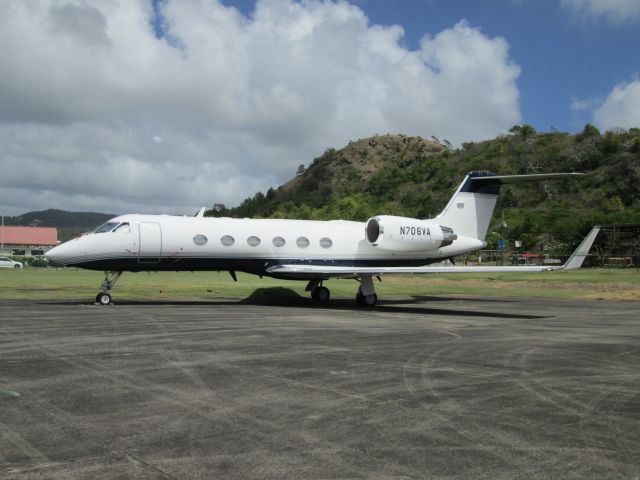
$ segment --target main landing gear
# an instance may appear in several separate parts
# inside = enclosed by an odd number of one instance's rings
[[[377,301],[377,295],[374,288],[373,279],[371,275],[367,275],[365,276],[361,276],[360,281],[360,286],[356,295],[356,301],[360,306],[367,307],[372,307],[376,305]]]
[[[311,297],[316,301],[323,304],[329,301],[330,295],[330,290],[322,285],[322,280],[310,280],[304,291],[311,291]]]
[[[96,303],[103,305],[108,305],[112,303],[112,298],[109,292],[113,288],[123,272],[122,271],[114,272],[105,271],[105,278],[101,286],[101,291],[96,297]]]
[[[360,276],[360,286],[356,295],[356,301],[358,305],[365,307],[372,307],[376,305],[377,301],[377,295],[375,292],[372,275]],[[322,285],[322,280],[310,280],[304,291],[311,291],[311,297],[319,303],[323,304],[327,303],[330,297],[330,290]]]

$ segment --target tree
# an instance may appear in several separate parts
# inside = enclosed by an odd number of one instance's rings
[[[619,151],[620,143],[620,135],[612,131],[607,131],[602,141],[601,140],[600,148],[603,153],[609,154],[613,154]]]
[[[525,140],[535,137],[537,133],[536,129],[532,126],[528,124],[524,124],[522,125],[515,125],[508,131],[511,133],[520,137]]]
[[[305,172],[305,168],[304,164],[300,164],[298,167],[296,172],[296,176],[300,176],[301,175]]]
[[[276,195],[276,192],[274,188],[270,187],[267,192],[266,195],[266,199],[267,201],[271,201],[275,199]]]
[[[600,136],[600,132],[599,129],[590,123],[587,123],[584,127],[584,128],[580,135],[579,134],[580,139],[595,136]]]

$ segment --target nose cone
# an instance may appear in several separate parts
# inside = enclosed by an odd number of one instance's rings
[[[62,244],[51,249],[44,253],[44,257],[51,261],[58,263],[64,263],[61,261],[62,257],[61,251],[65,249],[62,249]]]
[[[53,248],[46,252],[44,255],[47,259],[56,263],[67,265],[78,261],[81,255],[76,240],[71,240]]]

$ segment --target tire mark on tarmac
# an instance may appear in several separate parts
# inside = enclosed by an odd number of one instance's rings
[[[433,366],[440,365],[445,361],[440,359],[443,355],[450,356],[457,354],[462,347],[459,342],[460,337],[432,352],[419,357],[413,357],[407,361],[403,369],[403,381],[408,390],[416,399],[421,398],[407,379],[407,372],[411,369],[417,368],[412,366],[418,358],[421,375],[421,385],[425,387],[437,401],[428,405],[423,401],[419,404],[428,414],[428,418],[419,425],[420,429],[427,431],[432,431],[443,426],[459,435],[466,445],[459,448],[482,451],[491,455],[506,465],[519,466],[518,456],[514,455],[513,450],[523,452],[533,450],[530,444],[521,444],[515,447],[513,442],[503,440],[503,435],[499,435],[500,432],[490,431],[488,427],[475,423],[473,429],[461,425],[457,420],[465,410],[467,404],[454,404],[450,398],[444,399],[435,385],[431,371]],[[488,446],[487,437],[491,437],[499,444],[495,446]],[[453,368],[447,367],[447,372],[452,372]]]
[[[268,444],[271,437],[268,431],[278,431],[278,424],[274,422],[248,415],[241,415],[237,412],[241,406],[225,407],[216,410],[212,413],[208,411],[209,403],[192,397],[176,390],[147,381],[146,378],[122,372],[115,373],[97,368],[88,363],[75,359],[63,354],[53,345],[49,344],[48,348],[40,344],[38,348],[50,354],[50,356],[91,374],[92,378],[99,377],[110,381],[119,386],[123,386],[147,394],[151,393],[158,399],[182,410],[186,410],[185,415],[195,414],[204,419],[214,422],[219,422],[221,414],[230,420],[228,430],[222,434],[239,433],[237,425],[243,425],[239,428],[246,436],[259,438],[261,443]],[[358,471],[355,466],[344,464],[335,454],[335,445],[331,442],[317,436],[313,436],[312,440],[315,444],[313,450],[322,456],[322,462],[334,465],[344,472],[354,476],[358,476]],[[292,449],[299,448],[301,441],[308,444],[311,440],[308,435],[301,436],[296,432],[281,432],[289,437],[287,444]],[[43,410],[56,419],[65,418],[65,424],[70,420],[65,412],[54,407]],[[104,444],[108,444],[107,440],[97,436]],[[67,352],[66,348],[62,348],[63,352]],[[72,423],[82,429],[77,423]],[[261,427],[261,432],[255,426]],[[45,400],[40,399],[41,403]]]
[[[594,437],[593,428],[587,428],[588,423],[597,425],[612,433],[612,437],[618,442],[621,437],[629,436],[630,426],[614,422],[613,416],[609,413],[602,417],[595,412],[595,405],[599,402],[614,395],[620,395],[620,385],[616,384],[615,388],[605,388],[589,402],[583,402],[570,395],[548,387],[549,382],[543,383],[538,374],[532,374],[528,369],[529,358],[540,351],[540,348],[535,348],[517,349],[512,351],[504,358],[505,366],[509,368],[515,368],[522,378],[510,377],[510,381],[525,391],[547,404],[576,418],[580,429],[580,435],[584,444],[590,448],[595,448],[615,454],[622,453],[609,448],[602,446],[600,441]],[[609,469],[616,471],[616,466],[611,458],[601,455],[600,462],[606,464]],[[637,450],[633,450],[627,446],[624,450],[631,453],[638,454]],[[625,418],[625,422],[631,421],[629,418]],[[624,383],[629,384],[632,379]],[[611,376],[605,377],[610,380]],[[622,471],[617,472],[623,475]],[[593,377],[588,378],[593,381]]]
[[[5,441],[12,445],[37,464],[47,464],[51,463],[51,459],[47,457],[44,453],[35,447],[4,423],[0,422],[0,433]]]
[[[476,403],[485,403],[489,400],[502,397],[500,393],[468,401],[460,405],[453,405],[453,410],[442,412],[441,396],[433,380],[434,368],[452,364],[445,358],[459,354],[464,347],[454,342],[422,357],[414,357],[407,361],[403,373],[403,382],[412,395],[420,397],[409,379],[409,373],[415,369],[415,364],[421,363],[423,367],[422,385],[439,401],[424,406],[436,420],[435,424],[432,419],[427,421],[428,428],[432,429],[445,422],[450,427],[462,413]],[[523,456],[514,454],[518,452],[536,456],[536,463],[545,461],[544,453],[554,449],[537,446],[517,435],[513,435],[507,430],[493,427],[488,418],[484,418],[482,423],[474,422],[472,428],[459,426],[454,430],[470,443],[475,442],[485,445],[494,442],[501,446],[496,456],[502,460],[519,468],[523,466]],[[512,380],[520,387],[542,400],[581,418],[585,416],[585,404],[557,391],[550,391],[540,383],[539,379],[527,378],[525,382],[520,379]],[[576,451],[587,452],[602,452],[601,460],[612,471],[616,471],[616,465],[606,457],[621,453],[592,440]],[[504,358],[504,366],[508,368],[516,366],[519,374],[530,375],[525,369],[526,355],[533,353],[529,348],[524,356],[520,354],[515,366],[511,364],[516,353],[512,352]],[[505,376],[503,370],[493,370],[477,378],[475,381],[484,377],[489,381],[501,381]],[[614,432],[623,433],[624,428],[614,425],[610,417],[599,422]],[[451,374],[460,374],[461,372],[454,372],[450,366],[445,369]],[[482,358],[484,353],[474,351],[475,356]],[[483,371],[493,367],[482,366]],[[611,389],[607,394],[613,394],[615,390]],[[472,370],[465,375],[473,375]],[[535,383],[535,387],[530,385],[531,381]],[[535,473],[532,469],[529,474]]]
[[[57,424],[67,427],[72,427],[87,437],[94,438],[109,456],[116,459],[123,459],[129,462],[161,474],[166,478],[175,479],[171,475],[143,460],[139,457],[121,449],[113,448],[113,442],[106,437],[92,429],[88,430],[85,424],[69,412],[54,405],[28,388],[21,387],[21,398],[53,420]],[[62,464],[52,462],[43,454],[18,436],[13,434],[8,440],[15,445],[31,458],[38,464],[31,467],[39,470]],[[47,348],[43,346],[36,347],[47,354],[47,358],[55,358],[77,367],[82,367],[80,363],[60,356],[55,348]],[[11,334],[12,339],[18,336]]]

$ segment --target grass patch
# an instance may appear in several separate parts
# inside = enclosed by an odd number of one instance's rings
[[[640,275],[637,270],[582,269],[568,272],[514,273],[502,274],[486,273],[385,276],[382,283],[375,283],[379,297],[396,296],[444,295],[449,294],[491,296],[513,296],[623,300],[640,300]],[[307,282],[279,280],[239,273],[237,283],[225,272],[142,272],[124,274],[114,289],[114,297],[122,299],[190,299],[247,298],[261,290],[268,292],[289,291],[302,296],[309,296],[304,290]],[[103,279],[103,273],[69,268],[59,269],[32,269],[18,270],[0,270],[0,299],[93,299],[98,292]],[[331,280],[326,283],[334,297],[354,297],[358,285],[352,280]]]

